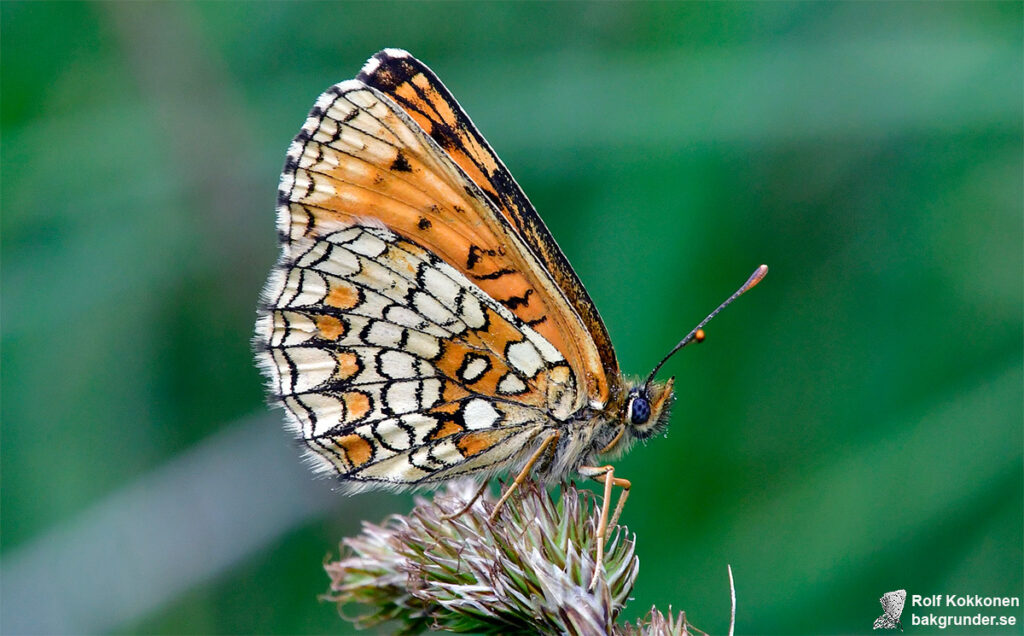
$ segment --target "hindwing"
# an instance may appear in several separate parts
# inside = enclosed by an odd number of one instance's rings
[[[572,415],[577,392],[576,378],[563,356],[542,336],[454,268],[423,247],[375,223],[348,226],[327,219],[318,225],[319,234],[291,240],[265,291],[265,304],[257,325],[261,362],[297,436],[305,443],[317,468],[338,474],[353,485],[420,485],[446,480],[458,474],[502,469],[542,430]]]

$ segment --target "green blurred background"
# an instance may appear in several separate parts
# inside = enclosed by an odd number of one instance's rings
[[[320,563],[361,522],[410,509],[411,496],[375,494],[345,497],[310,477],[265,400],[249,347],[257,295],[277,252],[272,209],[285,150],[320,90],[356,74],[365,59],[383,46],[407,47],[445,81],[524,187],[590,291],[612,334],[624,370],[639,376],[762,261],[772,268],[765,282],[710,325],[707,341],[670,362],[680,395],[668,436],[635,449],[616,466],[635,486],[623,520],[638,534],[641,575],[625,619],[671,605],[704,630],[725,632],[730,614],[726,563],[735,569],[740,633],[867,633],[878,614],[881,593],[1022,595],[1022,554],[1022,3],[570,4],[3,3],[2,11],[2,539],[0,557],[4,632],[347,633],[352,629],[316,597],[328,584]]]

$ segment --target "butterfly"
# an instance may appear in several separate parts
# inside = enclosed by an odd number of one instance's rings
[[[631,486],[605,461],[666,429],[673,396],[673,380],[657,382],[654,374],[675,351],[704,336],[701,328],[716,312],[762,279],[767,269],[762,265],[738,291],[677,345],[642,383],[623,377],[608,333],[588,293],[525,194],[445,86],[428,67],[403,50],[386,49],[372,56],[355,79],[336,84],[321,95],[289,149],[279,188],[277,227],[283,251],[263,291],[256,327],[258,362],[293,431],[307,450],[306,457],[317,471],[336,476],[346,491],[433,486],[463,476],[489,477],[506,471],[516,476],[492,513],[492,519],[518,485],[531,476],[547,484],[575,474],[604,482],[605,494],[598,534],[598,560],[602,551],[612,486],[624,488],[610,523],[614,527]]]
[[[906,590],[898,590],[885,593],[879,600],[883,608],[884,613],[874,621],[873,629],[898,629],[903,632],[903,628],[900,619],[904,607],[906,596]]]

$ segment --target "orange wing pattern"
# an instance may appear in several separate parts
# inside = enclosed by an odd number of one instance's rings
[[[560,289],[564,298],[583,322],[600,357],[604,375],[613,383],[620,373],[611,340],[595,306],[584,287],[525,194],[455,99],[433,72],[424,64],[403,50],[385,49],[372,58],[356,78],[387,95],[432,138],[486,196],[490,204],[516,232]],[[607,398],[607,386],[600,386],[597,397],[603,403]]]
[[[573,370],[586,383],[576,406],[606,403],[611,392],[608,384],[619,376],[606,376],[606,359],[590,334],[585,322],[567,301],[565,293],[519,235],[482,192],[421,127],[387,97],[355,79],[332,87],[320,98],[291,150],[282,183],[278,228],[286,240],[315,232],[319,218],[348,221],[373,217],[400,234],[412,239],[466,274],[478,286],[538,332],[565,356]]]

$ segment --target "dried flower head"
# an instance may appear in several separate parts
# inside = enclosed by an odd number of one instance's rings
[[[361,535],[343,540],[341,558],[324,565],[332,583],[325,598],[342,606],[357,603],[370,610],[348,620],[363,628],[389,621],[401,622],[400,633],[413,634],[430,629],[460,632],[502,633],[623,634],[688,634],[684,615],[666,618],[655,609],[635,626],[616,626],[615,619],[627,601],[638,574],[639,563],[634,551],[635,538],[621,525],[610,530],[603,571],[593,592],[587,589],[594,571],[599,509],[592,494],[566,485],[557,501],[530,481],[522,486],[516,499],[504,508],[494,524],[487,520],[495,499],[487,492],[465,513],[451,520],[444,517],[463,508],[476,492],[476,484],[468,480],[452,483],[431,501],[420,498],[410,515],[392,515],[381,525],[365,523]]]
[[[652,607],[649,613],[635,625],[627,624],[613,632],[617,636],[707,636],[704,632],[694,627],[687,622],[684,611],[674,616],[670,607],[667,616],[661,613],[656,607]]]

